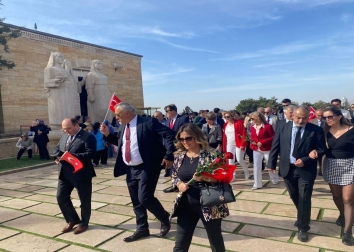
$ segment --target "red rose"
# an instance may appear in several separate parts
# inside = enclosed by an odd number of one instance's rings
[[[214,162],[217,163],[221,163],[222,161],[222,159],[220,158],[216,158]]]
[[[225,158],[228,159],[233,159],[234,157],[234,156],[231,152],[227,152],[226,154],[225,152]]]

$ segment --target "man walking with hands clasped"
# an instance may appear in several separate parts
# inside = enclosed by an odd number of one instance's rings
[[[173,142],[175,135],[174,131],[158,122],[155,118],[142,117],[136,114],[134,108],[128,103],[122,102],[115,106],[115,114],[120,124],[117,136],[110,134],[108,127],[104,124],[101,125],[101,131],[106,141],[110,143],[118,146],[118,150],[117,157],[114,169],[114,177],[125,175],[130,196],[133,204],[134,212],[136,216],[137,230],[133,235],[124,238],[124,242],[131,242],[150,235],[147,214],[147,210],[154,214],[161,223],[160,237],[164,237],[170,230],[169,214],[163,207],[154,194],[161,170],[165,168],[170,168],[174,162],[173,153],[175,149]],[[164,137],[164,146],[161,141],[161,137]]]
[[[322,128],[308,122],[309,114],[309,110],[304,106],[300,106],[294,109],[293,122],[289,122],[278,128],[273,139],[271,151],[269,155],[268,170],[275,172],[278,154],[280,154],[279,174],[283,177],[286,186],[293,202],[297,209],[297,220],[294,225],[298,228],[298,239],[303,242],[308,241],[308,230],[310,230],[311,202],[313,187],[317,172],[317,160],[322,158],[326,150],[326,146],[324,137],[324,133]],[[318,156],[316,160],[309,157],[310,151],[317,150]]]

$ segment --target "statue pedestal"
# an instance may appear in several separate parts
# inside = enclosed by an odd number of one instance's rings
[[[47,146],[50,155],[52,154],[54,150],[56,145],[58,144],[60,139],[63,134],[66,134],[60,129],[53,129],[52,127],[52,131],[49,132],[48,136],[50,141]]]

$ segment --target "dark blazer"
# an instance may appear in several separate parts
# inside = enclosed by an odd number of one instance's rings
[[[222,138],[222,131],[220,125],[219,125],[215,123],[210,130],[208,134],[208,125],[207,123],[202,125],[202,131],[208,141],[208,143],[215,143],[220,142],[221,144]]]
[[[276,126],[274,130],[275,132],[279,129],[277,128],[281,128],[283,127],[287,124],[286,119],[280,119],[282,120],[277,120]],[[292,121],[289,121],[289,123],[292,123]]]
[[[137,138],[139,147],[139,151],[143,161],[145,169],[149,172],[157,174],[165,167],[161,165],[162,160],[165,159],[172,161],[174,160],[173,152],[175,151],[175,147],[173,143],[175,132],[158,122],[158,120],[154,118],[142,117],[138,115],[137,122]],[[124,163],[122,155],[123,136],[125,129],[125,124],[123,124],[119,127],[117,136],[111,134],[103,138],[111,144],[117,145],[118,149],[117,157],[114,169],[114,176],[117,177],[126,174],[130,168]],[[161,141],[161,135],[164,139],[164,146]]]
[[[189,118],[186,116],[182,116],[178,114],[173,126],[172,130],[175,132],[178,132],[179,128],[184,125],[184,124],[189,123]],[[169,127],[171,119],[167,119],[165,123],[166,126]]]
[[[37,124],[39,125],[30,127],[30,131],[34,132],[35,133],[33,141],[34,142],[38,144],[45,144],[49,142],[48,133],[49,135],[49,129],[46,125],[42,124]],[[43,133],[39,135],[38,132],[38,131],[40,131]]]
[[[298,151],[298,155],[303,162],[305,167],[297,168],[299,176],[307,180],[315,180],[317,172],[317,159],[311,159],[308,154],[313,150],[317,150],[318,155],[320,160],[326,151],[326,147],[323,129],[317,126],[310,123],[307,123],[302,136],[299,147]],[[276,169],[276,166],[279,153],[280,157],[279,172],[280,176],[284,177],[288,176],[290,165],[291,135],[292,135],[293,122],[288,122],[283,127],[279,127],[276,132],[272,144],[272,148],[270,153],[267,167],[272,169]]]
[[[260,128],[258,136],[257,137],[256,130],[253,126],[250,127],[251,135],[251,141],[255,142],[255,143],[259,142],[263,145],[259,148],[261,151],[268,151],[271,149],[273,137],[274,137],[274,131],[272,125],[268,124],[264,124],[263,127]],[[258,151],[258,146],[254,144],[251,143],[250,146],[251,149],[255,151]]]
[[[60,161],[59,168],[59,179],[63,176],[68,179],[71,179],[76,181],[92,179],[92,177],[96,176],[91,160],[94,158],[96,150],[96,141],[95,137],[85,130],[81,129],[77,134],[73,140],[68,147],[67,151],[80,160],[83,164],[83,168],[77,172],[73,174],[74,168],[68,162],[64,161]],[[62,156],[65,151],[66,144],[69,137],[69,134],[63,134],[60,140],[53,153],[54,158]]]

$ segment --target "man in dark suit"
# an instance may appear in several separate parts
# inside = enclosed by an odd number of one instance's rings
[[[166,106],[165,105],[164,109],[166,113],[167,120],[165,124],[168,127],[177,133],[180,127],[187,123],[189,123],[189,117],[187,116],[182,116],[177,113],[177,108],[175,104],[171,104]],[[171,175],[171,167],[167,168],[169,169],[166,169],[164,177],[170,177]],[[163,190],[164,193],[174,192],[174,188],[172,186]]]
[[[284,119],[284,112],[285,108],[291,104],[291,100],[287,98],[286,98],[284,99],[283,99],[281,103],[282,105],[281,104],[282,108],[278,111],[278,120],[280,120]]]
[[[96,176],[91,160],[94,158],[96,149],[96,140],[94,136],[80,128],[78,121],[73,118],[67,118],[62,121],[62,129],[67,134],[63,134],[59,142],[54,151],[55,162],[59,165],[59,177],[57,193],[57,200],[62,213],[68,225],[62,230],[63,233],[70,232],[76,224],[80,225],[75,229],[74,234],[78,234],[84,232],[88,227],[89,221],[91,214],[92,177]],[[67,151],[80,160],[83,165],[83,168],[75,173],[72,165],[60,158],[66,150]],[[70,196],[74,188],[77,190],[81,204],[81,221],[71,201]]]
[[[294,225],[299,228],[298,239],[303,242],[308,241],[308,234],[311,212],[311,199],[313,187],[317,172],[317,160],[309,157],[311,151],[316,150],[318,154],[318,159],[324,155],[326,148],[323,129],[312,124],[308,123],[309,111],[306,106],[300,106],[295,109],[293,117],[293,123],[289,122],[277,130],[273,139],[271,151],[269,155],[268,170],[275,172],[277,162],[278,154],[280,155],[279,175],[283,177],[285,183],[288,190],[289,194],[297,209],[297,220]]]
[[[214,112],[217,116],[216,123],[220,125],[220,126],[222,130],[225,122],[222,118],[222,116],[220,112],[220,109],[218,108],[214,108],[213,110]]]
[[[174,157],[173,158],[174,147],[173,140],[175,136],[175,132],[160,123],[155,118],[143,117],[136,114],[134,108],[128,103],[122,102],[115,106],[115,114],[120,124],[117,137],[110,133],[108,127],[104,124],[101,125],[101,131],[106,141],[110,143],[118,146],[118,150],[114,173],[115,178],[126,174],[127,185],[136,217],[137,229],[133,235],[124,238],[124,242],[131,242],[150,235],[147,214],[148,209],[161,223],[160,237],[164,237],[170,230],[169,214],[154,196],[154,194],[161,170],[172,166]],[[164,146],[162,143],[160,137],[164,137]]]
[[[284,111],[283,118],[284,119],[279,119],[276,121],[276,125],[274,131],[277,131],[279,127],[280,128],[284,127],[290,120],[290,123],[293,119],[293,114],[295,107],[294,105],[288,105],[284,108],[283,113]]]

